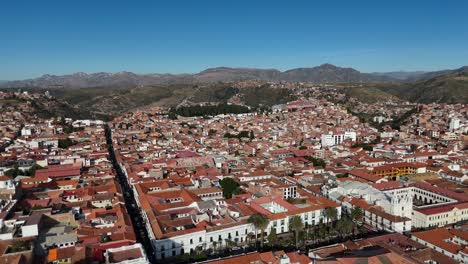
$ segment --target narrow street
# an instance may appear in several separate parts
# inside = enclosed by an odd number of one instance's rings
[[[116,159],[115,152],[113,146],[111,129],[106,124],[105,129],[106,139],[110,156],[111,161],[116,172],[116,176],[119,183],[122,189],[125,201],[126,208],[129,215],[132,221],[133,226],[136,236],[138,242],[142,244],[146,252],[148,258],[151,263],[156,263],[154,252],[140,211],[136,206],[136,203],[131,186],[129,186],[128,182],[124,173],[121,169]]]

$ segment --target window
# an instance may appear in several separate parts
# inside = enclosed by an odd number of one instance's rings
[[[190,239],[190,244],[193,244],[193,239]]]
[[[202,237],[199,237],[199,242],[202,242]]]

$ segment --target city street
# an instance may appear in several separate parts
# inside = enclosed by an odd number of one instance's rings
[[[107,142],[111,161],[116,172],[117,179],[122,189],[124,195],[125,203],[127,211],[131,218],[136,237],[138,242],[142,244],[146,252],[148,258],[151,263],[156,263],[153,249],[140,211],[135,205],[136,203],[131,186],[129,186],[128,182],[124,173],[120,168],[115,156],[112,139],[111,129],[106,125],[105,129]]]

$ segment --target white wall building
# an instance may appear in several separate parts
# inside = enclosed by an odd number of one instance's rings
[[[338,145],[342,143],[345,139],[346,140],[356,141],[356,136],[357,138],[356,132],[350,131],[346,131],[348,132],[341,133],[331,134],[333,133],[326,134],[322,134],[321,139],[321,141],[322,147]]]
[[[449,126],[449,130],[451,131],[458,130],[456,129],[460,128],[460,119],[456,118],[451,118],[450,121]]]

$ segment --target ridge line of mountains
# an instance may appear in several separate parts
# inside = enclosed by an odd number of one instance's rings
[[[0,87],[7,88],[15,88],[38,87],[46,88],[50,87],[61,86],[67,88],[108,87],[112,86],[119,87],[144,86],[152,85],[169,84],[226,82],[244,80],[284,81],[295,82],[338,83],[379,83],[383,82],[398,83],[412,83],[422,81],[426,81],[436,77],[452,74],[464,73],[468,73],[468,65],[457,69],[427,72],[420,71],[412,72],[403,72],[363,73],[352,68],[346,68],[340,67],[330,64],[323,64],[319,66],[308,68],[299,68],[283,71],[275,69],[245,68],[236,68],[224,67],[210,68],[194,74],[172,74],[168,73],[162,74],[157,73],[147,74],[137,74],[130,72],[109,73],[103,72],[93,73],[89,74],[80,72],[67,75],[54,75],[46,74],[38,78],[3,82],[0,82]]]

